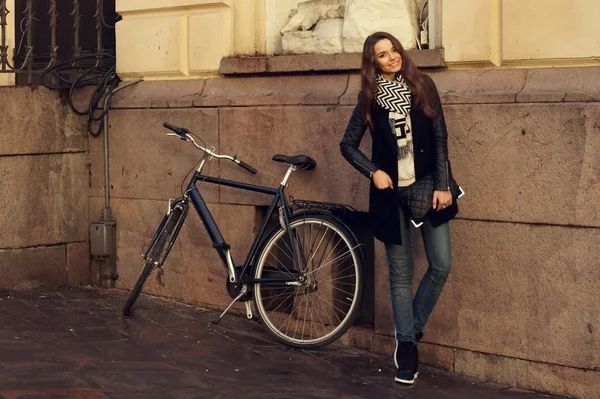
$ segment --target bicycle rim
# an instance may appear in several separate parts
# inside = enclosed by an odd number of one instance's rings
[[[300,251],[300,266],[293,261],[292,244],[286,231],[280,228],[267,241],[257,263],[255,278],[294,278],[305,272],[305,281],[298,287],[283,284],[257,283],[254,288],[254,296],[257,309],[265,324],[274,335],[283,342],[294,347],[317,347],[327,345],[339,338],[351,325],[356,315],[361,293],[360,258],[356,243],[347,232],[346,228],[333,219],[322,216],[304,217],[293,218],[290,225],[296,238],[293,242]]]

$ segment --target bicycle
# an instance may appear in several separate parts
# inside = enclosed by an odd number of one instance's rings
[[[191,202],[200,218],[227,272],[226,289],[232,301],[213,323],[217,324],[237,301],[244,302],[247,318],[262,322],[279,341],[296,348],[314,348],[328,345],[343,335],[352,324],[357,315],[362,291],[361,265],[362,259],[362,246],[346,223],[325,207],[307,206],[317,201],[295,201],[291,207],[284,194],[293,171],[314,169],[317,163],[307,155],[288,156],[279,154],[272,157],[274,161],[287,164],[288,168],[278,188],[272,188],[204,175],[202,171],[207,161],[214,158],[230,160],[253,174],[257,174],[257,170],[234,156],[220,154],[197,143],[200,139],[185,128],[166,123],[162,125],[174,133],[166,133],[191,143],[203,153],[181,197],[169,200],[168,208],[145,253],[143,270],[123,309],[123,315],[128,316],[148,277],[156,269],[163,270],[164,263],[186,219]],[[230,250],[197,187],[198,182],[211,183],[269,195],[273,199],[243,264],[236,266]],[[265,235],[271,216],[276,216],[278,223]],[[253,314],[251,302],[252,299],[260,318]],[[322,300],[315,305],[314,300]]]

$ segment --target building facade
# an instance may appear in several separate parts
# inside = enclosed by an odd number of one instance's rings
[[[398,32],[417,64],[433,77],[440,92],[449,131],[449,149],[455,176],[466,192],[457,219],[451,222],[453,261],[450,279],[427,327],[421,349],[424,362],[463,374],[516,387],[582,398],[596,398],[600,389],[600,307],[596,298],[600,285],[600,206],[596,200],[600,195],[600,24],[600,3],[593,0],[376,0],[316,1],[300,7],[297,0],[116,0],[116,11],[122,18],[115,26],[116,73],[125,81],[144,80],[115,94],[109,116],[110,185],[105,188],[103,140],[93,137],[80,141],[82,120],[70,115],[56,132],[47,129],[46,138],[57,136],[69,160],[75,148],[83,154],[68,168],[90,185],[84,209],[90,220],[68,219],[72,232],[67,238],[57,233],[56,210],[48,209],[50,233],[37,232],[47,239],[2,243],[0,248],[27,248],[73,241],[79,261],[85,262],[86,224],[100,217],[108,188],[117,224],[117,288],[131,289],[140,273],[140,257],[170,197],[178,196],[181,180],[199,158],[197,152],[164,135],[163,121],[190,128],[221,152],[234,153],[260,171],[255,177],[226,163],[212,162],[211,174],[276,187],[285,171],[270,159],[274,153],[307,153],[318,161],[315,171],[293,175],[289,190],[294,197],[349,204],[364,218],[369,183],[344,161],[337,147],[355,103],[359,87],[359,55],[356,50],[362,36],[384,24]],[[148,292],[220,309],[228,303],[223,271],[199,220],[192,214],[167,262],[164,277],[147,285]],[[391,355],[394,343],[385,251],[361,221],[353,226],[365,244],[365,293],[359,321],[342,339],[347,344]],[[241,254],[247,249],[267,204],[264,198],[206,185],[201,188],[227,241]],[[43,150],[23,148],[13,140],[2,148],[6,165]],[[413,233],[418,278],[425,272],[426,261],[417,229]],[[27,102],[48,101],[52,93],[11,89]],[[84,192],[85,184],[74,193],[60,184],[58,207]],[[78,274],[78,280],[100,281],[103,267],[92,262],[89,275]],[[6,47],[15,48],[14,20],[8,13]],[[15,84],[14,74],[1,73],[1,83]],[[31,129],[48,119],[40,110]],[[1,89],[0,102],[8,103],[8,89]],[[63,137],[78,137],[77,145]],[[27,219],[17,219],[25,231]],[[306,17],[314,10],[317,22]],[[6,1],[9,10],[16,0]]]

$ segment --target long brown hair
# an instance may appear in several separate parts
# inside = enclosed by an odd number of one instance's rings
[[[405,50],[397,38],[386,32],[376,32],[367,37],[364,43],[363,50],[361,72],[361,89],[363,97],[363,122],[372,128],[372,124],[371,113],[375,98],[376,84],[376,76],[378,69],[375,59],[374,45],[382,39],[389,39],[396,50],[400,53],[402,60],[402,66],[400,72],[412,93],[412,106],[422,109],[425,114],[432,119],[435,115],[435,111],[433,107],[433,99],[427,87],[425,76],[416,66],[407,54]]]

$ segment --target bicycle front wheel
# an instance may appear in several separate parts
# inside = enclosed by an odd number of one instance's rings
[[[166,258],[167,252],[175,239],[177,233],[176,228],[179,224],[179,222],[183,215],[183,209],[179,207],[175,207],[168,215],[165,215],[166,220],[163,221],[156,236],[146,254],[144,266],[140,275],[123,309],[123,316],[130,316],[131,310],[149,276],[156,267],[160,267]]]
[[[292,237],[285,230],[278,226],[267,238],[257,261],[254,275],[256,279],[269,279],[274,281],[256,283],[254,287],[254,299],[256,307],[264,323],[277,339],[290,346],[298,348],[311,348],[329,345],[343,335],[352,324],[356,316],[362,292],[360,245],[344,224],[332,217],[322,214],[302,214],[292,218],[290,222]],[[301,280],[297,285],[291,285],[280,280]],[[293,247],[299,256],[294,257]]]

